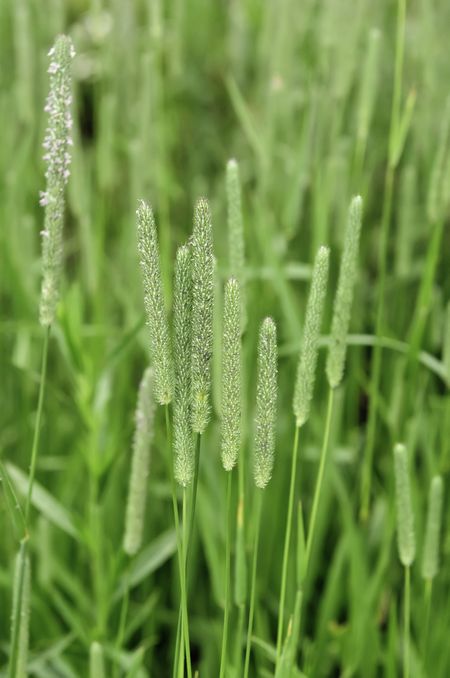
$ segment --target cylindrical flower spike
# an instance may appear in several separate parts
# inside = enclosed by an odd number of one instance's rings
[[[192,428],[194,432],[202,434],[205,430],[210,418],[210,409],[211,361],[213,341],[213,306],[214,284],[214,264],[211,217],[207,200],[202,198],[197,203],[195,208],[193,233],[191,242],[192,248],[192,282],[193,286],[192,315],[191,404]]]
[[[183,246],[178,249],[176,258],[175,271],[173,311],[174,315],[174,354],[175,376],[175,394],[173,406],[174,438],[174,473],[176,481],[184,487],[188,486],[192,481],[195,463],[191,423],[191,331],[192,288],[191,269],[191,254],[188,246]]]
[[[329,251],[328,247],[320,247],[316,256],[313,270],[311,287],[307,305],[302,345],[295,386],[293,407],[297,426],[301,426],[308,420],[310,412],[310,405],[313,394],[317,360],[318,342],[325,299],[328,275]]]
[[[258,349],[258,363],[256,405],[255,426],[254,465],[254,480],[257,487],[265,488],[271,478],[274,460],[276,411],[277,405],[277,339],[276,326],[272,318],[267,318],[263,321],[260,331]]]
[[[422,575],[424,579],[431,580],[435,577],[438,572],[439,566],[439,541],[441,525],[443,500],[443,482],[441,476],[435,476],[432,480],[429,493],[428,513],[427,518],[424,547],[422,563]]]
[[[133,446],[133,452],[126,513],[125,529],[123,545],[124,551],[129,555],[135,554],[139,549],[142,542],[150,460],[150,446],[153,435],[153,427],[155,407],[154,394],[154,373],[153,368],[147,368],[140,383],[137,406],[135,415],[136,425]]]
[[[154,381],[155,397],[157,402],[163,405],[169,404],[173,398],[174,378],[169,329],[164,302],[156,226],[151,208],[145,201],[140,201],[137,214],[138,249],[143,280],[145,310],[149,330],[151,359],[155,374]]]
[[[225,470],[230,471],[236,464],[241,443],[241,374],[242,370],[241,359],[241,309],[240,288],[238,282],[235,278],[230,278],[225,285],[223,329],[222,356],[222,410],[221,433],[221,459]]]
[[[72,144],[71,133],[72,124],[71,109],[72,97],[71,74],[71,61],[75,54],[71,39],[64,35],[57,37],[54,47],[49,51],[50,63],[48,70],[50,77],[50,87],[45,109],[48,116],[48,123],[44,143],[46,168],[46,190],[40,194],[40,204],[45,207],[44,228],[42,232],[42,263],[43,273],[40,304],[40,321],[43,326],[50,326],[54,319],[59,298],[63,251],[62,236],[65,206],[64,190],[70,173],[69,169],[71,160],[70,148]]]
[[[335,388],[340,384],[344,372],[346,353],[346,343],[350,319],[357,269],[357,263],[362,217],[362,199],[359,195],[352,199],[350,205],[343,252],[341,262],[337,289],[334,304],[331,332],[331,342],[327,359],[326,371],[330,387]]]
[[[230,273],[238,282],[240,288],[241,304],[241,313],[242,319],[241,330],[245,330],[246,318],[245,270],[245,254],[244,233],[241,200],[241,190],[239,174],[239,165],[235,159],[230,159],[227,164],[226,175],[227,201],[228,237],[228,246]]]
[[[409,567],[413,562],[415,558],[415,544],[414,521],[412,506],[409,474],[408,465],[408,457],[406,447],[402,444],[396,444],[394,448],[394,462],[396,495],[397,517],[397,538],[399,557],[401,562],[405,567]]]

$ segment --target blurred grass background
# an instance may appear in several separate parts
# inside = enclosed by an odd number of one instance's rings
[[[428,486],[434,472],[449,473],[450,411],[448,367],[442,361],[447,301],[450,295],[448,214],[450,198],[448,30],[450,7],[445,1],[410,0],[407,4],[401,106],[412,113],[392,173],[392,206],[387,247],[383,336],[406,343],[406,354],[390,348],[383,350],[376,414],[372,492],[368,520],[360,523],[360,493],[379,282],[380,225],[385,204],[394,75],[397,2],[227,0],[222,2],[138,0],[3,0],[0,4],[0,125],[1,388],[0,451],[19,494],[25,486],[36,404],[41,332],[37,319],[42,217],[37,197],[44,184],[42,153],[48,50],[59,32],[69,32],[76,47],[74,152],[65,231],[65,285],[52,341],[37,480],[41,489],[35,508],[32,547],[33,576],[30,673],[37,676],[86,676],[89,646],[93,639],[103,642],[110,662],[128,676],[170,676],[177,620],[178,592],[162,412],[158,413],[147,513],[147,547],[130,565],[120,551],[137,385],[148,358],[135,235],[135,208],[140,196],[152,201],[158,220],[167,302],[170,306],[173,252],[190,235],[193,203],[200,193],[211,198],[219,277],[227,275],[225,165],[230,156],[238,159],[241,171],[248,271],[249,321],[245,338],[246,405],[245,460],[250,459],[257,327],[266,313],[277,319],[280,343],[280,399],[276,467],[264,509],[255,635],[270,643],[274,640],[294,420],[290,403],[312,259],[320,243],[331,245],[331,284],[325,327],[329,324],[347,207],[351,196],[360,191],[365,203],[359,278],[352,322],[353,342],[349,351],[345,383],[338,393],[332,448],[303,618],[301,667],[308,676],[397,676],[400,657],[401,572],[394,544],[392,443],[404,439],[413,458],[413,491],[419,547],[422,541]],[[220,646],[224,540],[224,474],[219,466],[217,418],[210,427],[202,459],[197,525],[190,577],[190,608],[193,655],[203,677],[216,676]],[[450,674],[449,623],[449,526],[444,519],[442,569],[435,586],[429,647],[430,677]],[[308,515],[325,413],[325,381],[322,355],[311,420],[302,438],[298,494]],[[0,502],[0,666],[7,662],[12,573],[17,541],[5,504]],[[424,604],[420,566],[412,570],[412,675],[427,675],[419,653]],[[120,638],[120,615],[124,572],[134,576],[128,615]],[[255,676],[271,675],[270,646],[257,646]],[[220,371],[220,351],[216,351],[214,374]],[[294,582],[286,597],[292,612]]]

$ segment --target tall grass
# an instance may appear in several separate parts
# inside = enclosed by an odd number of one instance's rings
[[[0,4],[0,676],[448,676],[448,498],[445,490],[449,466],[447,3],[94,2],[5,0]],[[400,472],[390,449],[403,440],[408,458],[408,515],[414,515],[418,566],[394,562],[396,519],[403,534],[393,486]],[[156,401],[163,406],[133,421],[140,381],[150,361]],[[267,418],[264,407],[275,401],[273,380],[261,385],[261,375],[277,355],[277,413]],[[230,312],[230,296],[239,288],[240,313]],[[316,284],[330,259],[327,291]],[[151,432],[151,474],[147,446],[136,437]],[[225,389],[220,377],[240,354]],[[267,362],[261,360],[261,318]],[[322,272],[313,263],[321,245]]]

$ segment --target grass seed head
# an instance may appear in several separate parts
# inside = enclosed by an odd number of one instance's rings
[[[50,326],[54,320],[59,298],[63,251],[62,236],[65,206],[64,190],[70,174],[71,150],[72,141],[71,134],[72,124],[71,109],[72,99],[71,62],[75,54],[71,39],[64,35],[60,35],[49,53],[50,63],[48,70],[50,77],[50,86],[45,111],[48,115],[48,124],[43,145],[45,150],[44,159],[46,166],[46,189],[40,195],[40,204],[45,208],[44,227],[42,233],[42,264],[43,274],[41,288],[40,311],[40,321],[43,326]]]
[[[341,262],[337,289],[334,304],[331,333],[331,341],[328,353],[326,371],[330,387],[335,388],[340,384],[344,372],[346,353],[346,342],[350,320],[357,269],[357,264],[362,216],[362,199],[359,195],[352,199],[350,205],[343,252]]]
[[[260,488],[265,488],[271,478],[274,460],[276,411],[277,405],[277,337],[276,326],[272,318],[266,318],[261,325],[258,348],[258,361],[255,426],[254,465],[254,478],[256,486]]]
[[[411,496],[409,470],[408,467],[408,457],[406,447],[402,444],[396,444],[394,448],[394,463],[396,496],[397,518],[397,538],[399,558],[402,564],[406,567],[411,565],[415,558],[415,544],[414,521]]]
[[[164,405],[170,403],[173,397],[174,381],[169,329],[164,302],[157,235],[153,213],[151,208],[145,201],[140,201],[137,213],[138,250],[143,281],[145,310],[150,340],[150,350],[152,362],[154,369],[154,383],[155,397],[157,402]]]
[[[154,373],[153,368],[147,368],[140,383],[135,418],[135,433],[133,443],[132,461],[126,510],[125,531],[123,545],[124,551],[129,555],[135,554],[139,549],[142,542],[150,460],[150,447],[153,436],[153,428],[155,407],[154,394]]]
[[[301,352],[298,366],[293,405],[297,426],[302,426],[309,418],[311,401],[313,394],[316,370],[319,337],[327,286],[329,259],[329,248],[320,246],[316,256],[313,270],[311,286],[307,305]]]
[[[213,310],[214,288],[214,265],[211,214],[207,200],[201,197],[196,204],[194,216],[194,228],[191,242],[192,254],[192,344],[191,371],[191,401],[192,427],[193,431],[202,434],[205,430],[210,418],[211,361],[213,342]]]
[[[188,486],[192,480],[194,472],[194,454],[191,421],[191,335],[192,331],[191,320],[192,298],[191,254],[188,246],[182,246],[177,251],[175,269],[173,313],[174,317],[174,354],[175,376],[175,394],[173,406],[174,438],[174,473],[176,481],[184,487]]]
[[[429,493],[428,509],[422,565],[422,576],[428,580],[432,580],[438,572],[439,566],[439,541],[442,517],[443,495],[443,482],[441,476],[437,475],[432,480]]]
[[[230,472],[237,462],[241,441],[241,375],[242,371],[241,358],[241,307],[240,288],[237,279],[230,278],[225,285],[223,329],[222,356],[222,409],[221,432],[221,457],[224,469]]]

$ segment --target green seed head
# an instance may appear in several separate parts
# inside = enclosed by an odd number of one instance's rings
[[[256,403],[255,429],[254,466],[254,478],[256,486],[260,488],[265,488],[271,478],[274,460],[276,408],[277,404],[277,347],[276,326],[272,318],[267,318],[263,321],[260,331],[258,349],[258,365]]]
[[[154,373],[153,368],[147,368],[140,383],[135,419],[136,423],[133,447],[132,462],[126,511],[125,529],[123,545],[124,551],[129,555],[135,554],[139,549],[142,542],[150,460],[150,446],[153,436],[153,427],[155,407],[154,394]]]
[[[189,247],[183,246],[178,249],[176,258],[174,288],[174,353],[175,375],[175,396],[173,406],[174,436],[174,473],[176,481],[184,487],[188,486],[192,480],[194,472],[194,455],[191,422],[191,331],[192,286],[191,271],[191,256]]]
[[[410,481],[409,475],[407,450],[403,444],[396,444],[394,450],[394,461],[396,496],[397,518],[397,537],[399,557],[401,562],[405,567],[411,565],[415,558],[415,545],[414,522],[411,498]]]
[[[435,476],[432,480],[429,493],[428,511],[422,565],[422,576],[428,580],[432,580],[438,572],[439,566],[439,541],[441,525],[443,500],[443,482],[441,476]]]
[[[143,280],[145,310],[149,332],[151,357],[155,375],[154,385],[156,402],[164,405],[171,402],[173,395],[173,368],[168,324],[165,310],[163,294],[156,227],[151,207],[141,200],[137,212],[138,250]]]
[[[357,268],[357,263],[362,215],[362,200],[360,196],[356,196],[352,200],[350,207],[340,268],[337,290],[335,297],[331,331],[331,342],[328,354],[326,370],[330,387],[335,388],[340,384],[344,372],[346,353],[346,343],[350,319]]]
[[[302,426],[309,418],[311,400],[313,395],[316,369],[319,337],[327,284],[329,259],[329,248],[321,247],[317,253],[314,265],[310,292],[307,305],[301,353],[298,368],[294,396],[293,407],[297,426]]]
[[[240,287],[242,323],[242,331],[245,327],[246,321],[245,273],[245,256],[244,233],[241,200],[241,190],[239,174],[239,167],[236,159],[230,159],[227,164],[226,177],[227,199],[228,233],[228,245],[230,273],[238,282]]]
[[[230,278],[225,285],[222,353],[222,388],[221,457],[224,469],[230,472],[237,462],[241,441],[241,305],[239,284],[236,279]]]
[[[207,199],[200,199],[197,203],[195,208],[193,233],[191,242],[192,252],[192,335],[191,386],[192,428],[194,432],[203,433],[209,421],[210,415],[210,407],[211,361],[213,341],[213,309],[214,287],[214,265],[211,216]]]
[[[46,190],[40,194],[40,203],[45,209],[44,228],[42,232],[42,259],[43,273],[40,304],[40,321],[43,326],[50,326],[54,319],[59,296],[63,251],[62,236],[65,206],[64,190],[70,173],[69,169],[71,158],[70,149],[72,144],[71,133],[72,124],[71,111],[72,94],[71,75],[71,62],[75,54],[71,39],[61,34],[57,39],[54,46],[49,52],[50,62],[48,70],[50,77],[50,87],[45,109],[48,116],[48,124],[44,142],[46,169]]]

